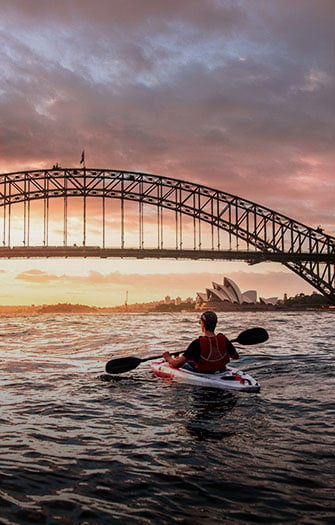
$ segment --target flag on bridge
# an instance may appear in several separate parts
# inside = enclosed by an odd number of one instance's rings
[[[80,164],[85,164],[85,152],[83,149],[81,157]]]

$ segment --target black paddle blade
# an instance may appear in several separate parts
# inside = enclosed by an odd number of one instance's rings
[[[142,361],[141,359],[133,356],[130,357],[114,358],[107,362],[105,369],[108,374],[120,374],[131,370],[137,367]]]
[[[256,327],[254,328],[248,329],[239,334],[239,335],[234,341],[238,342],[239,344],[246,345],[252,345],[261,343],[266,341],[269,337],[268,333],[264,328],[260,328]]]

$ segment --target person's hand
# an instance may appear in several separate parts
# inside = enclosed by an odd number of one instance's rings
[[[168,361],[168,357],[170,357],[170,353],[167,351],[163,353],[163,358],[167,361]]]

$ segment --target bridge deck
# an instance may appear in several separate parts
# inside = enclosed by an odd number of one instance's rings
[[[147,248],[143,249],[135,248],[104,248],[97,246],[15,246],[11,247],[0,247],[0,258],[75,258],[79,257],[106,258],[155,259],[159,258],[174,259],[209,260],[240,260],[247,261],[252,264],[268,261],[281,262],[294,262],[307,261],[333,263],[335,264],[335,255],[310,253],[278,253],[249,251],[217,250],[167,249]]]

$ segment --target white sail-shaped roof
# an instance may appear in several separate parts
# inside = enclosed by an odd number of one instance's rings
[[[219,299],[219,301],[226,302],[231,302],[230,299],[225,292],[225,290],[221,289],[214,289],[214,288],[208,291],[210,291],[210,299],[215,300]]]
[[[242,302],[245,303],[249,304],[253,304],[257,302],[257,292],[254,290],[249,290],[247,291],[242,293]]]
[[[275,305],[278,301],[278,297],[276,297],[264,298],[260,297],[260,301],[262,304],[271,305]]]
[[[197,292],[197,295],[196,302],[206,302],[208,300],[207,295],[206,293],[202,292]]]
[[[227,301],[231,303],[236,302],[235,297],[235,295],[234,295],[229,287],[228,288],[223,284],[215,283],[217,282],[212,282],[213,288],[215,292],[219,292],[221,293],[217,295],[223,299],[221,300]]]
[[[226,277],[224,277],[224,288],[226,292],[231,298],[231,302],[239,304],[243,303],[242,302],[242,295],[240,290],[238,286],[235,282],[230,279]]]

